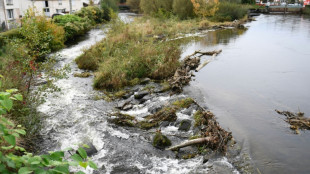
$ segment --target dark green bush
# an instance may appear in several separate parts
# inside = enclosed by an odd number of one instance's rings
[[[101,0],[101,5],[103,5],[103,4],[109,8],[113,9],[113,11],[118,11],[118,3],[121,1],[117,0]]]
[[[193,5],[191,1],[192,0],[174,0],[173,3],[173,13],[177,15],[180,19],[185,19],[189,17],[193,17],[194,16]]]
[[[241,5],[241,4],[225,2],[221,2],[219,5],[219,9],[218,10],[215,14],[211,19],[213,21],[223,22],[226,21],[232,21],[242,19],[247,13],[247,8]]]
[[[1,42],[1,37],[4,38],[10,38],[8,39],[17,38],[22,38],[22,35],[20,33],[20,29],[16,28],[18,29],[12,29],[5,32],[0,33],[0,40]]]
[[[111,11],[112,9],[108,7],[105,3],[101,3],[101,8],[103,11],[103,19],[106,21],[110,21],[111,19]]]
[[[95,6],[87,6],[89,7],[84,7],[79,11],[75,14],[78,16],[82,18],[87,18],[91,21],[93,25],[104,22],[104,12],[99,8]]]
[[[145,13],[149,15],[156,15],[160,10],[166,12],[172,12],[172,10],[173,0],[141,0],[140,5],[141,10]]]
[[[77,36],[79,36],[83,35],[88,31],[90,30],[91,26],[90,21],[86,18],[82,18],[78,16],[74,15],[66,15],[60,16],[62,15],[54,17],[54,21],[55,23],[60,26],[63,26],[65,31],[65,35],[66,41],[72,40],[73,39]]]

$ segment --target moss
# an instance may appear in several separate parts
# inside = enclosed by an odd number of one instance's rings
[[[196,112],[195,111],[194,118],[195,122],[194,126],[197,127],[203,125],[203,124],[205,120],[203,117],[203,112],[199,110]]]
[[[194,104],[194,100],[191,98],[185,98],[187,99],[178,100],[173,103],[173,105],[179,108],[188,108],[193,102]]]
[[[74,77],[86,78],[91,76],[92,74],[88,72],[85,72],[81,73],[76,73],[75,72]]]
[[[147,85],[142,89],[147,91],[149,92],[152,92],[155,87],[156,86],[151,85]]]
[[[187,154],[182,156],[182,159],[191,159],[197,156],[197,154],[195,153],[191,154]]]
[[[150,122],[146,121],[142,121],[139,123],[139,127],[142,129],[148,130],[154,127],[158,127],[159,126],[158,122]]]
[[[170,90],[171,88],[169,83],[167,82],[169,81],[165,81],[161,83],[162,88],[161,89],[162,92],[165,92]]]
[[[158,148],[163,149],[166,147],[171,146],[171,141],[164,135],[160,132],[157,132],[154,137],[153,139],[153,143],[152,143],[154,147]]]
[[[130,115],[119,113],[114,114],[112,115],[118,117],[116,118],[111,120],[111,122],[117,125],[121,126],[134,127],[135,125],[134,123],[135,117],[134,117]]]
[[[134,86],[140,83],[140,79],[139,78],[135,78],[131,80],[129,81],[131,82],[129,82],[131,86]]]
[[[119,90],[121,91],[116,91],[118,92],[114,93],[115,98],[122,98],[126,93],[127,95],[127,91],[123,90]]]

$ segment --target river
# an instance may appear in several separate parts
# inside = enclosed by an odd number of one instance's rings
[[[209,32],[202,40],[193,42],[184,46],[183,57],[197,50],[210,51],[216,49],[223,49],[222,53],[213,61],[196,74],[196,79],[186,91],[193,93],[198,93],[204,96],[204,103],[217,117],[222,126],[233,132],[233,136],[244,146],[253,161],[256,168],[262,173],[310,173],[310,131],[302,131],[298,135],[293,132],[284,120],[284,116],[278,115],[275,110],[288,110],[294,112],[303,111],[308,118],[310,114],[310,37],[310,18],[294,15],[261,15],[254,21],[246,24],[247,31],[229,29]]]

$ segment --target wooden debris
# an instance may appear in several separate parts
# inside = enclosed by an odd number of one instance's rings
[[[167,150],[177,150],[181,148],[193,145],[205,145],[213,150],[217,150],[217,151],[225,153],[227,150],[227,144],[232,138],[232,133],[227,131],[220,127],[219,123],[216,120],[213,113],[209,111],[199,111],[202,113],[200,118],[204,120],[200,122],[199,128],[200,126],[201,128],[201,137],[199,138],[184,142],[178,145],[172,147]]]
[[[191,80],[192,76],[194,76],[191,71],[193,70],[197,70],[200,63],[200,57],[201,57],[205,55],[213,55],[213,57],[214,57],[223,51],[221,50],[216,51],[206,52],[196,51],[192,54],[184,58],[182,66],[177,69],[174,75],[169,81],[170,86],[173,91],[177,93],[178,93],[182,92],[183,86],[188,84]],[[200,69],[208,63],[208,62],[204,64]]]
[[[310,118],[304,117],[304,113],[301,112],[293,113],[289,111],[283,111],[275,110],[278,114],[286,116],[286,120],[285,121],[291,125],[290,128],[295,131],[296,134],[299,134],[299,129],[301,129],[310,130]]]

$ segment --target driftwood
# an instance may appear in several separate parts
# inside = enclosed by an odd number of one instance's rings
[[[188,84],[191,80],[191,77],[194,76],[191,71],[197,69],[200,63],[200,57],[204,56],[205,55],[213,55],[214,57],[220,53],[221,53],[222,49],[217,51],[206,52],[196,51],[192,54],[184,58],[182,65],[177,69],[173,77],[171,79],[170,77],[169,83],[172,90],[177,93],[182,92],[183,86]],[[205,66],[207,63],[204,65]]]
[[[166,150],[170,150],[174,151],[184,147],[191,146],[191,145],[204,144],[208,143],[213,138],[209,137],[202,137],[204,138],[199,138],[187,141],[175,146],[169,148]]]
[[[208,52],[211,53],[215,53],[211,56],[213,57],[209,60],[206,60],[204,63],[199,65],[197,69],[196,67],[196,71],[199,71],[200,70],[209,63],[214,60],[216,56],[222,52],[222,50],[217,50],[219,51]]]
[[[297,135],[299,133],[299,129],[303,129],[310,130],[310,118],[304,117],[304,113],[300,112],[294,113],[287,111],[283,111],[275,110],[278,114],[286,116],[286,120],[285,121],[290,124],[290,127],[293,131],[294,129]]]
[[[232,139],[232,135],[231,132],[228,132],[221,128],[219,124],[215,119],[214,115],[210,111],[200,110],[195,113],[195,117],[200,121],[195,123],[196,124],[194,125],[199,127],[201,131],[200,136],[201,137],[193,140],[186,141],[180,144],[167,149],[168,150],[177,150],[184,147],[195,145],[204,145],[207,147],[217,151],[225,153],[227,149],[227,143]]]

